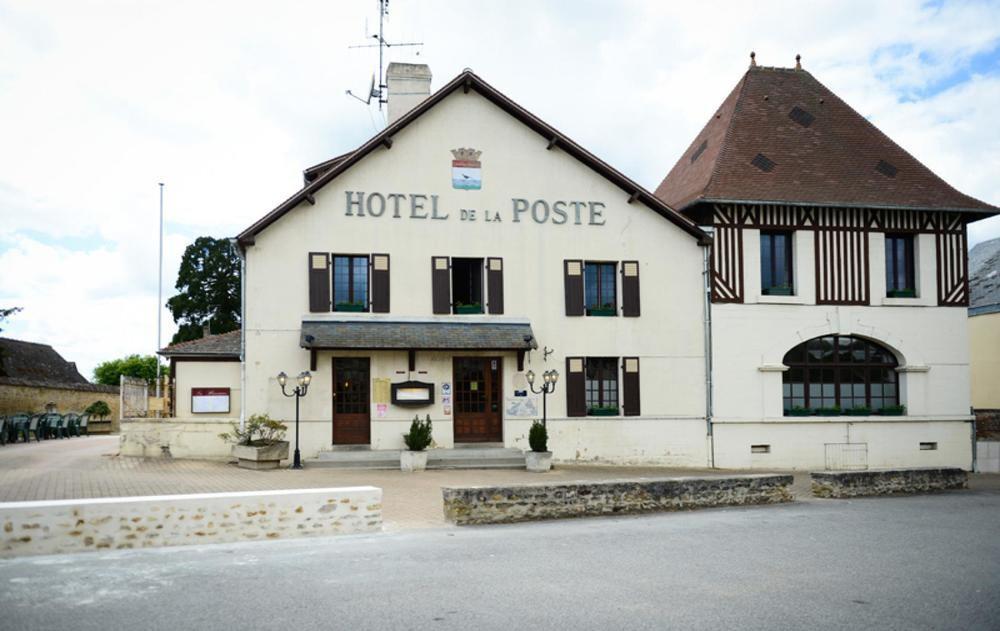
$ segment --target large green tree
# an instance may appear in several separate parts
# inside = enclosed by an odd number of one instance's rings
[[[143,379],[150,383],[155,381],[157,370],[157,358],[151,355],[141,356],[136,353],[123,358],[106,361],[96,366],[94,370],[94,381],[99,384],[119,386],[121,376]],[[161,364],[161,374],[165,374],[167,370],[166,366]]]
[[[21,311],[23,309],[20,307],[14,307],[10,308],[0,308],[0,324],[1,324],[10,317]],[[0,328],[0,332],[2,332],[3,328]]]
[[[175,287],[179,293],[168,300],[167,304],[179,328],[170,343],[174,344],[203,337],[203,325],[208,323],[212,334],[224,333],[238,329],[241,323],[240,258],[233,245],[226,239],[217,239],[210,237],[199,237],[184,252]]]

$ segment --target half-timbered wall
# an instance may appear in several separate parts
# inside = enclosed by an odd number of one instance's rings
[[[968,306],[968,292],[966,218],[956,213],[871,209],[849,209],[833,207],[798,207],[782,205],[720,204],[713,207],[714,241],[712,261],[712,300],[717,303],[744,302],[743,229],[786,230],[809,230],[814,232],[816,304],[867,305],[871,303],[870,286],[869,234],[873,232],[928,233],[935,235],[937,271],[938,302],[939,306]]]

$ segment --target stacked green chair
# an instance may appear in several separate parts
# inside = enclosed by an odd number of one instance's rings
[[[81,435],[81,430],[83,435],[88,435],[88,428],[87,430],[90,414],[83,413],[79,418],[76,428],[77,436]]]
[[[41,440],[41,434],[40,427],[41,415],[37,414],[31,416],[28,422],[24,427],[23,433],[25,442],[30,442],[31,435],[33,434],[37,443]]]
[[[5,415],[0,417],[0,445],[7,445],[7,435],[8,431],[7,426],[8,421]]]
[[[45,415],[45,419],[47,426],[47,430],[46,432],[48,436],[54,436],[58,438],[66,437],[66,429],[64,424],[62,415],[55,413],[49,413]]]
[[[63,415],[65,430],[67,437],[79,436],[78,424],[79,414],[71,412]]]
[[[16,414],[9,419],[8,438],[8,442],[17,442],[17,441],[23,429],[27,427],[29,420],[29,415],[25,414]]]

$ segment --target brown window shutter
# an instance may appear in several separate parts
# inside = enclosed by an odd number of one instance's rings
[[[623,261],[621,269],[622,281],[622,315],[626,317],[638,317],[640,313],[639,276],[639,265],[638,261]]]
[[[329,253],[309,253],[309,312],[327,312],[331,310],[330,300],[331,286],[331,281],[329,273]]]
[[[389,313],[390,309],[390,258],[388,254],[373,254],[371,257],[371,311],[374,313]]]
[[[565,384],[567,417],[583,417],[587,415],[585,357],[566,357],[566,377]]]
[[[635,357],[624,357],[622,363],[624,416],[640,416],[640,385],[639,358]]]
[[[492,257],[487,259],[487,269],[488,313],[493,314],[504,314],[504,309],[503,264],[503,258]]]
[[[580,316],[584,315],[584,285],[583,264],[583,260],[564,260],[565,310],[566,316]]]
[[[449,257],[432,256],[432,305],[434,314],[447,314],[451,313],[450,277],[450,261]]]

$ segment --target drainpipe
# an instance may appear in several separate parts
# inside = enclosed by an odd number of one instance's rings
[[[240,339],[240,388],[241,394],[240,417],[239,421],[241,430],[245,428],[246,405],[246,372],[245,351],[246,329],[246,262],[245,253],[238,243],[237,239],[234,238],[230,240],[232,246],[240,257],[240,279],[241,301],[240,324],[241,328]]]
[[[711,308],[711,275],[710,264],[711,246],[706,244],[703,248],[703,288],[705,378],[705,390],[706,394],[705,407],[706,430],[710,448],[709,457],[709,467],[714,468],[715,464],[713,422],[713,391],[712,368],[712,331]]]

